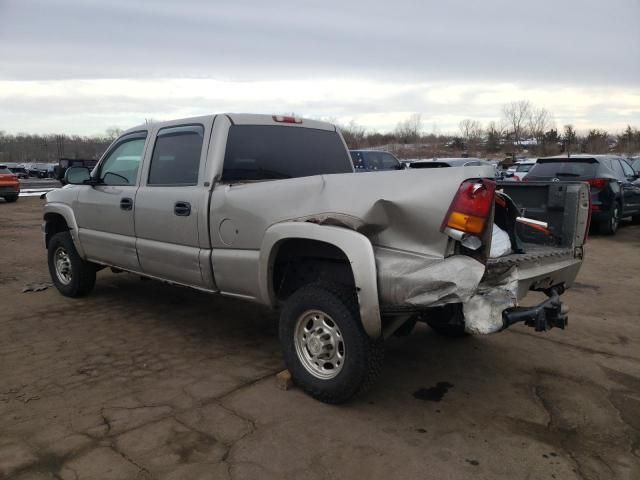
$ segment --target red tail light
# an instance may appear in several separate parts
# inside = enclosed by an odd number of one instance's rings
[[[494,201],[496,185],[494,181],[484,179],[482,180],[466,180],[460,186],[454,198],[444,219],[441,228],[441,232],[448,228],[469,234],[480,235],[484,232]]]
[[[271,118],[276,122],[283,123],[302,124],[303,122],[301,118],[299,118],[292,116],[287,116],[275,115]]]
[[[607,184],[608,186],[609,180],[607,179],[599,178],[595,178],[593,179],[589,179],[588,182],[591,187],[591,188],[600,189],[606,188]]]

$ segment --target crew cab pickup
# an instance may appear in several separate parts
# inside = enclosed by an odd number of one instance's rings
[[[373,383],[381,368],[384,340],[394,333],[407,332],[421,320],[443,335],[484,334],[497,332],[519,321],[540,331],[566,326],[567,313],[559,297],[573,282],[580,268],[589,218],[589,189],[587,184],[542,182],[495,184],[493,167],[402,170],[356,174],[340,132],[332,124],[293,117],[240,114],[220,114],[141,126],[128,130],[109,147],[95,168],[70,167],[65,174],[66,187],[46,194],[43,229],[51,278],[61,294],[75,298],[91,292],[98,272],[104,266],[202,290],[257,302],[280,310],[279,334],[286,364],[296,384],[317,399],[331,403],[344,402]],[[510,250],[495,259],[490,256],[494,227],[509,235]],[[546,292],[548,299],[534,307],[522,308],[518,303],[531,290]]]

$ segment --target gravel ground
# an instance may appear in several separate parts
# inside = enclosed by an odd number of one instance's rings
[[[132,275],[100,272],[94,294],[81,300],[65,299],[53,288],[22,293],[25,287],[46,287],[49,281],[40,229],[41,201],[35,196],[10,204],[0,202],[0,478],[125,479],[325,478],[540,479],[640,479],[640,275],[640,226],[624,225],[614,238],[596,236],[587,243],[587,258],[576,286],[564,296],[571,309],[569,329],[538,334],[521,325],[493,336],[446,340],[420,325],[410,337],[389,340],[382,378],[367,396],[340,407],[315,402],[296,389],[277,390],[274,375],[284,368],[277,339],[277,315],[258,306],[140,279]]]

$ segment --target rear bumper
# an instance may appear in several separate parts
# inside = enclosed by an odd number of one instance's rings
[[[472,334],[488,334],[500,331],[512,324],[522,321],[541,332],[554,326],[563,328],[566,324],[566,315],[558,296],[574,282],[582,263],[582,250],[564,249],[550,250],[543,255],[536,255],[534,251],[528,256],[507,256],[487,265],[487,272],[476,292],[468,301],[463,303],[466,331]],[[520,300],[524,298],[530,290],[545,292],[551,298],[535,307],[523,308],[518,306]]]
[[[0,196],[11,195],[17,195],[21,192],[19,186],[0,186]]]

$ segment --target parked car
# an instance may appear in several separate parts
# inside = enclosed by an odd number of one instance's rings
[[[20,179],[30,178],[29,177],[28,172],[24,166],[14,163],[9,163],[4,165]]]
[[[567,317],[559,295],[572,284],[581,266],[588,219],[588,185],[580,182],[563,185],[550,182],[533,186],[514,182],[496,187],[493,167],[475,166],[461,168],[390,171],[383,175],[357,175],[340,132],[329,123],[285,116],[223,114],[142,125],[124,132],[106,151],[96,168],[72,167],[66,171],[68,186],[45,194],[43,230],[51,278],[60,293],[71,298],[86,295],[94,288],[97,271],[104,266],[253,302],[280,309],[279,334],[286,364],[296,384],[315,398],[331,403],[341,403],[370,386],[381,371],[384,340],[401,328],[410,331],[416,321],[424,321],[442,335],[485,334],[500,331],[519,321],[539,331],[566,326]],[[522,236],[527,242],[516,242],[520,212],[535,204],[528,216],[547,223],[551,237]],[[494,224],[509,233],[511,246],[500,258],[489,258]],[[517,307],[529,290],[543,291],[550,297],[535,307]],[[539,204],[539,195],[555,200],[552,205]]]
[[[374,171],[397,170],[403,169],[404,165],[391,153],[377,150],[350,150],[350,155],[356,172],[369,172]]]
[[[18,199],[20,191],[20,184],[18,178],[6,165],[2,164],[0,167],[0,197],[4,199],[7,202],[14,202]]]
[[[536,163],[536,160],[528,160],[526,161],[518,162],[515,166],[515,171],[513,171],[513,177],[521,182],[531,169]]]
[[[48,164],[44,163],[34,163],[27,166],[28,173],[30,177],[41,178],[49,178],[49,168]]]
[[[495,171],[495,165],[488,161],[477,158],[441,158],[429,160],[421,160],[413,162],[409,167],[414,169],[423,168],[434,168],[457,167],[466,166],[464,167],[475,166],[485,166],[493,168]]]
[[[592,223],[598,227],[602,233],[611,235],[616,233],[621,218],[632,216],[635,221],[640,220],[640,185],[638,181],[638,175],[626,161],[620,157],[607,155],[583,155],[547,157],[539,159],[524,179],[525,182],[532,181],[552,181],[556,182],[575,181],[584,181],[590,184],[591,192],[591,202]]]

